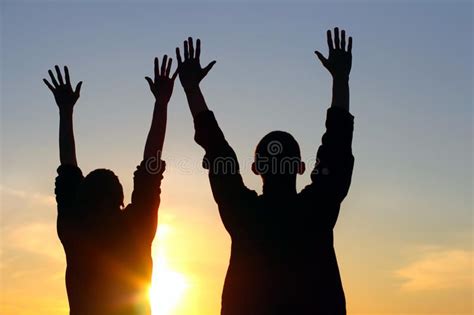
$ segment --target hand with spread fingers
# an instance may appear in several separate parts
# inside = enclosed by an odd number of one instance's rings
[[[352,37],[349,37],[347,47],[346,46],[346,37],[345,30],[341,30],[341,39],[339,33],[339,28],[335,27],[334,30],[334,42],[330,30],[327,31],[327,40],[329,51],[329,55],[326,59],[319,51],[315,51],[315,53],[325,68],[327,68],[333,77],[334,78],[348,78],[351,70],[352,62]]]
[[[70,80],[69,71],[67,66],[64,67],[65,80],[64,81],[58,64],[55,67],[57,77],[57,81],[51,69],[48,72],[51,80],[51,84],[47,79],[43,79],[43,81],[53,93],[56,103],[60,110],[72,110],[75,104],[80,96],[80,92],[82,84],[82,80],[77,84],[75,90],[73,90]]]
[[[52,83],[45,79],[43,81],[52,92],[59,110],[60,121],[59,128],[59,137],[60,159],[62,165],[77,165],[77,161],[73,128],[73,109],[75,104],[80,96],[82,81],[77,84],[75,90],[73,90],[70,80],[69,71],[67,66],[64,67],[64,81],[59,67],[57,64],[55,67],[57,77],[57,81],[51,69],[48,72]]]
[[[172,58],[168,59],[168,55],[164,55],[161,66],[161,72],[159,65],[159,59],[157,58],[154,59],[154,81],[149,76],[145,77],[149,85],[151,91],[155,97],[157,103],[161,105],[167,105],[171,97],[173,91],[174,83],[177,73],[177,69],[170,78],[170,74],[172,63]]]
[[[193,89],[198,87],[200,82],[204,78],[214,65],[217,62],[215,61],[210,62],[206,67],[202,68],[200,63],[200,59],[201,45],[200,39],[197,39],[196,44],[196,48],[194,48],[193,40],[190,36],[187,40],[184,41],[184,61],[182,60],[179,48],[176,48],[176,54],[178,62],[178,67],[179,77],[182,85],[185,90]]]

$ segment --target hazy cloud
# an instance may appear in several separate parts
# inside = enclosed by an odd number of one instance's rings
[[[56,234],[56,227],[55,223],[31,223],[9,229],[6,238],[6,243],[9,247],[48,257],[52,259],[62,261],[64,260],[64,256],[60,242]]]
[[[415,261],[403,267],[396,271],[397,276],[405,280],[401,287],[404,290],[414,291],[448,289],[461,288],[470,288],[473,284],[473,263],[474,251],[455,249],[434,249],[432,248],[424,251],[421,257]]]
[[[54,195],[48,195],[37,193],[29,192],[21,190],[9,188],[10,187],[0,186],[0,191],[2,195],[5,195],[13,197],[20,198],[32,203],[37,204],[41,204],[46,205],[53,206],[56,204]]]

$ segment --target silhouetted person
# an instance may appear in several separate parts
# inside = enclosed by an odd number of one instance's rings
[[[158,68],[158,59],[155,58],[155,77],[153,82],[150,78],[146,78],[156,99],[151,127],[147,139],[142,162],[134,173],[134,186],[131,202],[127,207],[123,207],[123,190],[118,178],[112,171],[105,169],[94,170],[84,178],[77,164],[73,128],[73,108],[79,97],[82,81],[73,90],[70,81],[68,68],[64,67],[65,79],[56,65],[57,81],[50,69],[51,83],[44,81],[53,93],[60,112],[60,125],[59,140],[61,164],[58,169],[55,191],[58,209],[57,230],[65,251],[67,260],[66,285],[71,315],[150,314],[148,291],[152,273],[151,245],[157,228],[157,213],[160,201],[160,186],[165,165],[161,158],[166,126],[167,112],[167,105],[172,93],[176,73],[170,78],[171,61],[165,54],[160,72]]]
[[[213,113],[209,111],[198,83],[205,77],[215,62],[202,69],[200,65],[200,42],[198,38],[195,50],[191,38],[184,42],[184,62],[177,47],[179,77],[186,94],[195,125],[195,141],[205,149],[204,167],[209,169],[209,178],[214,198],[218,206],[221,218],[232,239],[231,256],[223,290],[221,315],[258,315],[345,314],[345,299],[333,244],[333,228],[336,222],[341,204],[349,189],[354,160],[351,150],[353,127],[353,117],[349,112],[349,89],[348,82],[351,65],[351,53],[352,39],[349,38],[347,49],[344,30],[339,40],[339,31],[336,27],[334,44],[329,30],[327,34],[329,49],[328,60],[316,51],[320,60],[333,76],[333,96],[331,108],[327,111],[326,130],[317,154],[318,161],[311,175],[312,183],[297,194],[296,187],[296,175],[304,172],[305,166],[301,159],[299,145],[290,134],[280,131],[274,131],[265,136],[257,146],[252,170],[263,179],[263,194],[259,195],[245,186],[239,173],[237,158],[218,125]]]

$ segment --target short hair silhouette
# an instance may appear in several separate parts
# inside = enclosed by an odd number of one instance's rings
[[[110,210],[114,209],[118,209],[123,205],[124,197],[123,188],[118,178],[112,170],[106,169],[96,169],[88,174],[84,179],[79,190],[79,198],[82,204],[94,208],[97,206],[107,205]]]
[[[255,158],[254,171],[260,175],[267,177],[271,175],[295,175],[301,172],[301,154],[299,144],[292,135],[287,132],[277,130],[269,133],[263,137],[257,145],[255,152]]]
[[[288,132],[273,131],[264,136],[256,147],[252,171],[263,179],[262,195],[248,188],[243,181],[236,153],[230,145],[219,126],[213,112],[209,110],[198,84],[214,65],[214,61],[203,69],[200,63],[200,39],[196,43],[196,51],[191,37],[184,44],[184,62],[177,47],[180,80],[185,91],[195,127],[195,140],[205,151],[203,166],[209,170],[208,176],[214,199],[218,206],[219,214],[232,242],[229,263],[223,286],[221,305],[221,315],[294,315],[325,314],[346,315],[345,297],[334,247],[334,228],[343,201],[349,190],[354,162],[352,153],[353,117],[349,111],[349,75],[352,62],[351,51],[353,39],[349,36],[347,50],[345,32],[335,28],[333,41],[331,31],[327,32],[328,47],[330,52],[327,59],[319,51],[314,52],[333,77],[333,99],[326,115],[326,129],[316,155],[316,162],[310,177],[312,182],[298,192],[296,184],[297,175],[303,173],[305,169],[298,143]]]

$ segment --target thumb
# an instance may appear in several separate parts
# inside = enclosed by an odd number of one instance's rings
[[[203,76],[204,78],[207,74],[212,68],[216,62],[215,60],[211,62],[203,69]]]
[[[319,51],[315,51],[315,53],[323,65],[326,65],[327,61],[327,60]]]
[[[151,78],[147,76],[145,78],[149,85],[150,89],[153,87],[153,82]]]
[[[178,70],[180,69],[178,67],[173,74],[171,78],[173,81],[175,80],[179,72]]]
[[[81,80],[76,86],[74,94],[75,93],[78,97],[80,96],[80,92],[82,85],[83,82]]]

